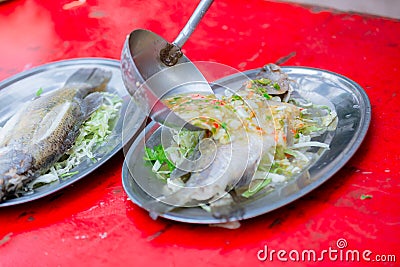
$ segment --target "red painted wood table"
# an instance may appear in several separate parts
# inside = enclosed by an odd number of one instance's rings
[[[241,70],[256,68],[280,60],[284,66],[307,66],[329,70],[346,76],[360,84],[369,96],[372,107],[372,119],[367,137],[353,158],[333,177],[317,189],[291,204],[259,217],[243,221],[241,227],[235,230],[173,222],[164,219],[152,220],[146,212],[128,200],[121,183],[123,152],[119,153],[93,173],[76,183],[50,196],[25,204],[0,209],[0,266],[261,266],[306,266],[310,265],[333,266],[396,266],[392,256],[396,256],[397,267],[400,261],[399,243],[400,211],[398,200],[400,193],[399,121],[400,111],[400,22],[392,19],[340,12],[271,1],[237,1],[219,0],[214,2],[196,31],[184,47],[184,52],[190,59],[219,62]],[[15,0],[0,3],[0,79],[8,78],[15,74],[42,64],[65,59],[88,57],[119,59],[126,34],[137,28],[150,29],[172,42],[196,6],[196,1],[183,0],[125,1],[88,0],[74,1]],[[323,264],[306,259],[297,261],[277,252],[271,258],[261,261],[265,249],[279,251],[326,251]],[[347,242],[347,249],[368,253],[358,262],[348,262],[334,257],[338,239]],[[373,198],[362,199],[361,195],[369,195]]]

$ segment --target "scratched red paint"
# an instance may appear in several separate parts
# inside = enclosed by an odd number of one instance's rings
[[[372,122],[366,139],[357,153],[343,169],[319,188],[292,204],[260,217],[243,222],[239,230],[230,230],[177,223],[164,220],[153,221],[144,211],[129,201],[121,186],[122,151],[93,174],[60,192],[40,200],[19,206],[0,209],[0,266],[177,266],[266,266],[272,262],[259,262],[256,253],[266,245],[271,249],[312,249],[320,251],[334,245],[339,238],[346,238],[349,249],[370,250],[376,253],[396,254],[399,262],[398,243],[400,221],[398,199],[400,192],[399,135],[398,119],[399,115],[400,22],[383,18],[327,11],[316,12],[309,8],[296,5],[266,1],[235,1],[221,0],[214,3],[194,34],[184,47],[185,54],[193,60],[215,61],[243,70],[255,68],[291,55],[283,65],[298,65],[327,69],[344,75],[356,81],[367,91],[372,105]],[[80,57],[103,57],[119,59],[125,36],[133,29],[145,27],[173,41],[195,7],[194,1],[184,0],[125,1],[89,0],[78,6],[65,10],[61,7],[72,1],[15,0],[0,4],[0,79],[4,79],[25,69],[56,60]],[[342,266],[364,266],[366,262],[357,264],[341,262]],[[323,266],[336,266],[337,262],[325,261]],[[295,266],[316,265],[305,262],[296,262]],[[371,199],[360,200],[362,194],[372,195]],[[273,266],[281,266],[285,264],[274,259]]]

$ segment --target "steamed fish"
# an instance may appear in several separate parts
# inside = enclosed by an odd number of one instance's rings
[[[282,99],[287,99],[291,91],[289,87],[290,81],[287,75],[277,65],[268,64],[255,79],[247,81],[238,91],[234,92],[227,91],[224,96],[206,95],[195,94],[174,96],[165,100],[166,105],[184,119],[197,126],[204,129],[206,133],[197,145],[193,154],[187,158],[191,164],[171,148],[165,148],[166,153],[177,168],[169,174],[163,195],[156,196],[158,200],[145,205],[154,217],[176,207],[185,207],[202,206],[211,211],[215,217],[223,217],[228,219],[234,217],[241,218],[240,209],[235,204],[234,197],[248,197],[256,193],[272,181],[281,182],[285,180],[285,171],[291,174],[300,172],[310,159],[300,148],[314,146],[328,148],[327,144],[309,141],[313,134],[318,135],[325,131],[331,121],[311,120],[303,107],[290,103],[282,102]],[[335,117],[328,112],[325,116]],[[285,164],[291,167],[283,168]],[[179,137],[180,133],[174,135]]]
[[[100,92],[104,91],[111,77],[111,72],[96,68],[89,69],[79,69],[68,79],[63,87],[59,89],[38,97],[27,103],[16,113],[11,117],[0,131],[0,202],[12,197],[30,181],[46,172],[73,144],[78,134],[81,124],[103,103],[103,97]]]

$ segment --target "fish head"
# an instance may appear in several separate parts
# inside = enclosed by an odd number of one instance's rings
[[[21,189],[25,182],[33,176],[29,171],[31,168],[33,160],[32,156],[21,150],[8,146],[0,148],[0,203],[5,196],[15,193],[19,189]]]

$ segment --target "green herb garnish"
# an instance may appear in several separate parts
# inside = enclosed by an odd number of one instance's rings
[[[226,122],[222,122],[221,125],[222,128],[226,130],[227,130],[227,123]]]
[[[61,174],[60,177],[61,178],[70,177],[74,175],[79,173],[79,171],[73,171],[75,172],[70,172]]]
[[[361,200],[370,199],[374,198],[373,197],[372,195],[366,195],[362,194],[360,197]]]
[[[272,179],[270,178],[268,178],[264,180],[256,185],[256,187],[251,189],[250,188],[242,194],[242,196],[248,198],[252,196],[264,188],[272,182]]]
[[[43,92],[43,88],[39,88],[36,93],[36,95],[35,93],[36,97],[40,97],[40,96]]]
[[[173,171],[176,167],[175,166],[167,157],[164,150],[163,146],[161,144],[156,146],[152,148],[145,147],[145,155],[144,160],[149,162],[154,163],[158,161],[161,166],[163,167],[167,167],[169,171]]]
[[[255,82],[262,85],[269,85],[271,82],[271,80],[266,78],[262,78],[260,79],[254,80],[254,82]]]
[[[303,135],[308,135],[312,133],[317,132],[323,129],[323,128],[315,126],[316,125],[310,125],[312,126],[308,126],[298,129],[298,133],[305,134]]]
[[[264,98],[266,98],[268,100],[272,99],[271,98],[271,96],[269,94],[265,93],[263,94]]]
[[[242,100],[242,97],[238,95],[233,95],[232,98],[232,100]]]

